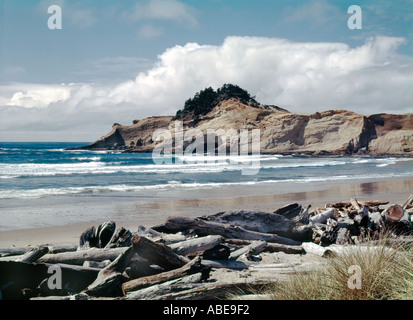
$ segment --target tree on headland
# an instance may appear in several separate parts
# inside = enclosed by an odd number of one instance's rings
[[[216,91],[213,88],[209,87],[196,93],[193,98],[186,99],[183,109],[178,110],[175,117],[177,119],[181,119],[187,116],[191,116],[197,119],[200,115],[204,115],[209,112],[222,101],[227,100],[233,98],[240,100],[241,103],[248,104],[254,106],[260,105],[256,102],[255,97],[253,97],[245,90],[236,85],[230,84],[225,84]]]

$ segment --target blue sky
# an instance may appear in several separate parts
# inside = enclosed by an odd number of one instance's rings
[[[413,1],[360,1],[317,0],[309,1],[287,0],[144,0],[140,1],[76,0],[0,0],[0,141],[21,140],[40,140],[91,141],[106,133],[113,122],[128,124],[134,119],[153,115],[174,114],[187,98],[209,85],[217,87],[226,82],[231,82],[242,86],[264,103],[279,105],[297,113],[309,113],[335,108],[347,109],[364,114],[384,112],[413,112],[412,103]],[[51,5],[59,5],[62,10],[62,30],[50,30],[47,26],[49,15],[46,9]],[[350,30],[346,24],[350,16],[347,12],[349,5],[359,5],[362,10],[362,30]]]

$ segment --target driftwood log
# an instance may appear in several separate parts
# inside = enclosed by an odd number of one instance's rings
[[[156,243],[144,237],[139,236],[135,236],[132,240],[132,246],[135,252],[140,256],[165,269],[166,270],[170,270],[181,267],[190,261],[189,259],[179,255],[172,251],[173,250],[161,243]]]
[[[122,294],[121,290],[122,278],[122,274],[126,268],[129,264],[135,252],[134,247],[130,247],[120,255],[110,264],[106,267],[100,271],[95,281],[91,284],[88,287],[85,291],[86,294],[93,296],[119,296]]]
[[[139,290],[128,292],[126,294],[126,299],[129,300],[149,300],[147,299],[155,300],[159,299],[172,293],[189,290],[202,286],[202,281],[204,280],[204,276],[200,273],[195,274],[187,275],[183,277],[175,279],[162,283],[153,285]]]
[[[263,240],[269,242],[273,242],[291,245],[299,245],[300,242],[274,234],[264,233],[248,230],[238,226],[216,222],[203,220],[198,218],[178,217],[171,217],[164,223],[164,227],[172,232],[176,232],[191,229],[201,236],[214,235],[220,235],[226,238],[230,238],[252,240]]]
[[[302,246],[286,245],[274,243],[267,243],[264,252],[283,252],[289,254],[301,254],[305,253],[305,252]],[[225,243],[226,243],[238,246],[245,246],[250,244],[254,241],[249,240],[235,239],[225,239]]]
[[[257,254],[265,250],[267,243],[266,241],[259,240],[251,243],[239,249],[232,252],[229,257],[230,260],[236,260],[243,255],[246,255],[248,259],[249,256]]]
[[[175,252],[180,255],[187,255],[196,252],[204,251],[215,247],[220,244],[224,241],[224,237],[217,235],[207,235],[209,236],[195,238],[167,245]]]
[[[48,253],[49,252],[49,248],[46,246],[38,246],[40,247],[32,248],[23,255],[16,259],[16,261],[21,262],[27,263],[31,263],[36,261],[41,257]]]
[[[37,262],[48,263],[62,263],[78,265],[83,265],[85,260],[98,261],[110,260],[110,262],[114,260],[121,254],[128,249],[124,246],[123,248],[103,249],[95,248],[91,248],[87,250],[82,250],[74,252],[66,252],[54,254],[47,254],[40,258]]]
[[[171,292],[158,296],[151,297],[151,299],[156,300],[212,300],[229,298],[232,295],[239,295],[251,293],[256,292],[272,284],[268,281],[253,280],[255,281],[241,281],[229,283],[206,283],[199,285],[194,288],[187,290],[176,292]]]
[[[139,290],[144,288],[162,283],[184,277],[193,274],[198,273],[202,273],[204,281],[208,278],[210,268],[207,268],[201,264],[201,257],[197,257],[185,265],[180,268],[158,274],[156,275],[144,277],[136,279],[126,282],[122,285],[122,290],[125,295],[127,292]]]

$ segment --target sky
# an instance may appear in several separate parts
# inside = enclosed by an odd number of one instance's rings
[[[379,113],[413,113],[413,0],[384,1],[380,0],[179,0],[0,0],[0,141],[71,141],[92,142],[109,132],[113,123],[129,125],[136,119],[161,115],[174,115],[187,99],[206,87],[218,88],[227,83],[236,84],[248,91],[259,103],[276,105],[292,112],[308,114],[334,109],[344,109],[367,115]],[[61,9],[61,28],[52,28],[58,25],[58,11],[47,11],[53,5]],[[351,5],[357,5],[361,11],[348,11]],[[356,23],[359,28],[349,28]]]

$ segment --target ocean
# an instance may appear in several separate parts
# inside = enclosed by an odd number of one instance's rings
[[[242,174],[243,165],[225,157],[215,160],[209,156],[208,161],[188,162],[182,159],[173,163],[160,163],[152,158],[152,153],[124,153],[112,151],[69,150],[65,148],[87,145],[88,143],[4,143],[0,144],[0,231],[58,225],[104,219],[132,219],[134,215],[133,201],[214,197],[230,197],[246,195],[275,194],[311,190],[333,184],[394,180],[413,180],[413,159],[389,157],[385,158],[359,157],[315,157],[268,155],[261,155],[254,159],[259,163],[258,173],[251,175]],[[122,201],[130,203],[127,207],[121,208]]]

